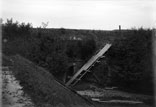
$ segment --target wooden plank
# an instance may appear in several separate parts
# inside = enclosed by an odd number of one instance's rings
[[[66,86],[69,86],[74,80],[75,79],[76,79],[79,74],[83,71],[88,69],[92,64],[106,52],[111,46],[111,44],[107,44],[104,46],[105,47],[101,49],[97,54],[92,57],[91,58],[83,67],[79,70],[78,71],[66,84]]]

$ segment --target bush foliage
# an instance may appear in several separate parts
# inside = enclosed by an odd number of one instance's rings
[[[106,55],[106,60],[107,64],[103,63],[100,65],[100,69],[94,69],[101,72],[97,75],[101,75],[101,81],[103,84],[106,79],[102,79],[103,77],[107,77],[109,71],[111,75],[111,80],[110,84],[119,86],[120,87],[124,87],[135,90],[142,90],[148,92],[152,92],[153,88],[153,84],[152,61],[152,32],[150,29],[146,29],[140,28],[141,29],[123,30],[121,32],[115,31],[101,31],[89,30],[85,30],[63,29],[65,28],[58,29],[54,29],[32,28],[30,23],[27,24],[23,23],[15,22],[14,23],[12,19],[8,19],[7,22],[2,24],[2,30],[3,40],[7,38],[7,42],[3,42],[2,46],[3,52],[7,55],[19,54],[23,56],[36,63],[36,64],[45,68],[51,73],[57,77],[62,79],[62,75],[67,71],[71,60],[79,59],[85,61],[89,59],[95,52],[98,48],[107,42],[112,43],[112,46]],[[102,66],[109,66],[109,70],[108,68]],[[80,38],[78,39],[70,39],[72,38]]]
[[[141,92],[143,90],[148,92],[151,93],[153,89],[153,74],[152,69],[153,71],[152,64],[152,31],[147,29],[147,30],[141,28],[137,30],[132,30],[125,33],[124,35],[128,36],[127,37],[126,39],[116,41],[108,53],[108,60],[111,71],[112,77],[112,83],[117,85],[120,86],[129,88],[134,89]]]

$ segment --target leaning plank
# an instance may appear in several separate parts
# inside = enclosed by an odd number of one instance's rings
[[[106,44],[97,54],[91,57],[92,58],[88,60],[88,62],[83,65],[81,69],[76,72],[76,74],[65,84],[68,86],[82,73],[80,72],[86,71],[90,66],[91,68],[92,64],[94,64],[96,61],[99,62],[98,59],[98,58],[102,57],[105,52],[111,47],[111,44]],[[77,81],[76,80],[76,82],[77,82]]]

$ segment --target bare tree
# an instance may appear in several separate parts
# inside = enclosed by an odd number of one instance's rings
[[[42,22],[42,27],[45,28],[48,26],[49,22]]]

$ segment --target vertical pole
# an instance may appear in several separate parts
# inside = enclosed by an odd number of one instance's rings
[[[119,25],[119,35],[121,36],[122,35],[121,32],[121,25]]]
[[[119,25],[119,31],[121,31],[121,25]]]
[[[75,75],[76,72],[76,63],[73,63],[73,71]]]
[[[67,72],[65,72],[63,78],[63,82],[66,83],[67,77]]]
[[[119,25],[119,32],[121,36],[121,25]]]

